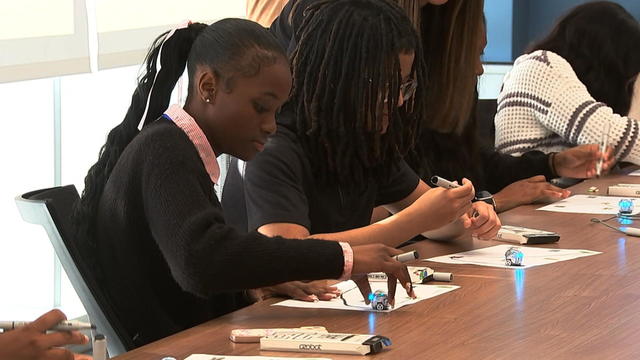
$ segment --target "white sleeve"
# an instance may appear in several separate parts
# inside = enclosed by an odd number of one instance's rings
[[[510,79],[505,80],[505,88],[499,99],[503,108],[507,102],[505,98],[510,97],[515,101],[520,100],[519,110],[505,111],[495,118],[497,127],[499,121],[513,123],[513,119],[504,119],[505,115],[519,114],[520,136],[531,144],[569,147],[577,145],[600,143],[608,122],[610,127],[608,145],[614,149],[615,157],[619,160],[631,162],[640,166],[640,146],[638,142],[640,127],[638,121],[615,113],[606,104],[598,102],[589,94],[585,85],[581,83],[568,63],[556,54],[548,53],[547,62],[539,61],[525,61],[515,67]],[[538,125],[531,125],[532,116]],[[536,130],[526,131],[528,126],[532,127]],[[516,128],[511,128],[511,133],[515,133]]]

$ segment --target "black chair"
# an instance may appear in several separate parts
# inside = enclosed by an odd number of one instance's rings
[[[74,185],[62,186],[34,191],[17,196],[15,200],[22,218],[27,222],[42,225],[45,229],[53,246],[55,252],[88,314],[90,321],[97,326],[97,332],[103,334],[107,337],[108,351],[111,357],[121,354],[134,347],[111,307],[107,297],[103,293],[93,272],[91,264],[86,259],[90,258],[83,249],[82,245],[79,240],[75,238],[72,228],[71,217],[74,204],[80,197]]]
[[[243,233],[248,231],[248,219],[245,196],[244,181],[246,162],[230,156],[229,162],[221,198],[221,204],[224,210],[224,215],[226,224],[231,226]]]

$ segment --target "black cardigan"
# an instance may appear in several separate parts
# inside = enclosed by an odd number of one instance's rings
[[[139,346],[172,334],[249,304],[243,290],[295,280],[311,280],[341,277],[344,261],[342,249],[337,242],[320,240],[294,240],[267,237],[257,233],[241,233],[225,224],[222,208],[214,192],[214,187],[194,146],[184,132],[171,121],[161,118],[141,132],[126,148],[117,163],[107,183],[100,201],[97,222],[96,270],[106,293],[134,343]]]

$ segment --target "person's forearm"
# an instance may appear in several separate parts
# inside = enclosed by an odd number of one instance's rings
[[[403,243],[417,235],[428,230],[433,230],[435,227],[431,225],[429,219],[425,219],[425,214],[418,214],[413,208],[409,207],[400,212],[371,225],[341,232],[311,235],[312,238],[319,238],[329,240],[348,242],[353,246],[377,243],[382,243],[388,246],[395,247]]]
[[[497,214],[501,212],[506,211],[515,207],[518,206],[518,202],[514,199],[511,198],[506,194],[502,191],[501,191],[493,195],[493,197],[496,206],[495,210]]]
[[[462,221],[459,219],[440,228],[433,230],[423,232],[422,235],[426,238],[433,240],[450,240],[455,238],[463,234],[467,230],[464,226]]]

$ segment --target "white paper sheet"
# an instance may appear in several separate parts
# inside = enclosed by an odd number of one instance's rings
[[[630,176],[640,176],[640,170],[635,170],[637,171],[634,171],[628,174]]]
[[[345,281],[336,285],[342,292],[342,296],[347,303],[347,306],[340,297],[329,301],[308,302],[296,300],[286,300],[272,305],[274,306],[282,306],[304,308],[347,310],[364,311],[376,311],[370,305],[366,305],[358,288],[353,281]],[[411,305],[420,301],[440,295],[459,288],[459,286],[453,285],[413,285],[417,299],[412,299],[406,295],[406,291],[398,284],[395,297],[395,308],[384,311],[387,312],[395,310],[407,305]],[[380,290],[387,292],[387,282],[371,282],[372,291]]]
[[[622,199],[628,199],[633,201],[634,205],[634,210],[631,214],[636,214],[640,213],[640,199],[610,196],[584,195],[575,195],[568,198],[545,206],[537,209],[538,210],[568,213],[573,213],[609,215],[614,215],[618,213],[619,207],[618,202]]]
[[[505,252],[513,245],[498,245],[496,246],[448,255],[435,257],[424,260],[429,261],[452,264],[473,264],[477,265],[513,269],[524,269],[536,266],[542,265],[594,255],[601,254],[601,252],[578,249],[557,249],[533,247],[516,246],[524,254],[522,266],[507,266],[505,263]]]
[[[184,360],[290,360],[294,359],[301,360],[332,360],[328,358],[310,358],[288,357],[276,357],[254,356],[231,356],[219,355],[197,354],[192,354]]]

